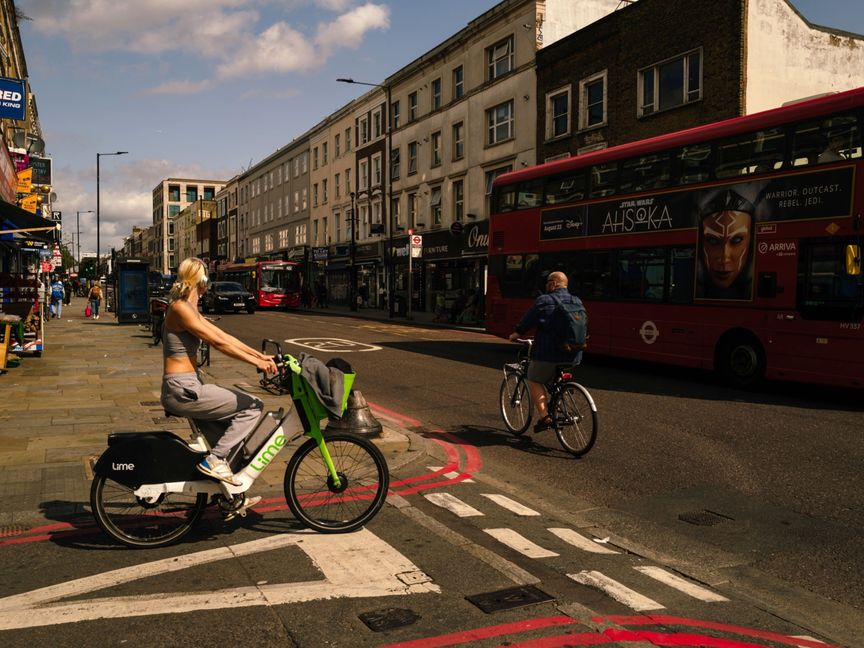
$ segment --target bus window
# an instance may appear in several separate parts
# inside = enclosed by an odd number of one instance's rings
[[[669,186],[671,173],[671,159],[669,153],[660,153],[627,160],[622,163],[619,187],[620,193],[638,192],[661,188]]]
[[[617,296],[622,299],[657,301],[663,301],[666,278],[665,250],[661,248],[619,250],[618,254],[617,271]]]
[[[608,251],[593,251],[582,255],[582,262],[579,273],[574,282],[570,284],[570,292],[577,295],[582,299],[595,300],[608,300],[613,296],[612,269],[611,261],[612,253]]]
[[[671,271],[669,275],[670,282],[668,287],[669,303],[692,303],[693,293],[694,269],[694,249],[690,247],[670,248],[670,263]]]
[[[678,169],[678,183],[683,184],[689,184],[705,182],[711,178],[711,144],[699,144],[684,147],[677,153]]]
[[[519,184],[516,200],[516,209],[527,209],[541,206],[543,199],[543,179],[525,182]]]
[[[591,186],[590,197],[595,198],[608,196],[616,193],[617,175],[617,162],[613,162],[591,167]]]
[[[718,143],[717,153],[716,178],[723,178],[774,171],[783,168],[785,153],[785,132],[781,127],[759,131],[755,133],[726,139]]]
[[[842,115],[823,120],[803,123],[795,127],[793,143],[793,166],[802,166],[827,163],[860,158],[862,154],[860,131],[857,119],[854,115]]]
[[[495,197],[493,210],[495,213],[499,213],[512,211],[515,207],[516,201],[516,185],[506,185],[497,189],[497,196]]]
[[[572,202],[584,199],[586,196],[586,176],[584,172],[578,172],[574,174],[562,177],[551,178],[546,184],[545,189],[545,204],[550,205]]]
[[[864,295],[864,284],[860,280],[860,276],[852,275],[846,272],[845,253],[846,241],[819,241],[803,241],[799,257],[798,280],[798,307],[804,319],[835,321],[842,321],[852,318],[860,321],[861,300]]]

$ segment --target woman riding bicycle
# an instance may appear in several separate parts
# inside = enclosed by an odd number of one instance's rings
[[[208,281],[206,265],[202,260],[192,257],[183,261],[180,265],[176,281],[171,288],[170,301],[162,331],[164,370],[161,395],[161,402],[166,411],[198,421],[213,422],[220,425],[224,431],[209,455],[198,465],[199,472],[234,485],[239,485],[225,459],[234,447],[239,445],[256,424],[263,409],[263,401],[241,391],[203,383],[196,369],[196,359],[199,345],[202,340],[227,355],[246,362],[267,373],[276,373],[277,369],[272,356],[261,353],[221,330],[202,316],[198,310],[198,299],[207,289]]]
[[[553,421],[547,410],[547,397],[544,385],[555,378],[557,365],[581,363],[582,351],[574,353],[563,349],[567,333],[564,318],[555,316],[557,308],[555,297],[563,303],[581,303],[578,297],[571,295],[567,288],[569,279],[563,272],[555,271],[548,275],[546,285],[546,294],[540,295],[516,326],[516,330],[508,337],[512,341],[524,336],[526,332],[536,328],[531,360],[527,371],[526,382],[538,416],[538,421],[533,430],[538,432],[552,427]]]

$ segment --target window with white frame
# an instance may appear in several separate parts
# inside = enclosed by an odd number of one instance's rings
[[[638,115],[641,117],[696,101],[702,98],[702,52],[700,48],[640,70],[638,71],[639,98]]]
[[[417,160],[418,146],[417,142],[408,142],[408,175],[417,174]]]
[[[431,110],[435,111],[441,108],[442,102],[442,85],[441,78],[437,78],[432,81],[431,88]]]
[[[282,182],[282,166],[280,165],[276,170],[276,179],[277,185],[281,184]]]
[[[380,199],[372,202],[371,208],[372,211],[371,216],[371,223],[373,224],[380,225],[382,222],[381,207],[381,203]]]
[[[487,145],[493,145],[505,141],[513,137],[513,101],[511,100],[486,111],[487,123]]]
[[[431,195],[430,199],[432,222],[435,225],[440,225],[442,221],[442,216],[441,201],[442,195],[441,186],[431,188]]]
[[[305,245],[307,241],[307,226],[306,222],[295,226],[295,245]]]
[[[317,207],[319,203],[319,187],[318,183],[313,183],[312,192],[312,202],[313,206]]]
[[[260,249],[260,237],[255,237],[252,239],[251,246],[253,255],[254,254],[259,254],[261,250]]]
[[[382,153],[378,153],[372,156],[372,187],[380,187],[382,183]]]
[[[439,131],[431,134],[431,166],[433,167],[440,166],[441,162],[441,132]]]
[[[312,169],[315,170],[318,168],[319,160],[319,151],[318,147],[314,147],[313,149],[312,162]]]
[[[463,66],[460,65],[454,69],[452,74],[453,78],[453,99],[459,99],[464,96],[464,71]]]
[[[327,204],[328,198],[328,179],[324,178],[326,179],[322,179],[322,202]]]
[[[341,174],[337,172],[334,176],[334,187],[335,197],[337,198],[341,197],[341,188],[340,184],[341,180]]]
[[[265,235],[265,251],[269,251],[268,252],[273,250],[273,238],[272,234],[269,234]]]
[[[458,160],[464,158],[464,125],[462,121],[457,123],[452,126],[453,150],[453,159]]]
[[[345,151],[347,152],[351,150],[353,145],[352,142],[351,132],[351,128],[349,126],[345,131]]]
[[[585,129],[606,124],[607,120],[606,108],[607,86],[606,81],[607,73],[603,71],[580,81],[580,100],[579,123],[580,129]]]
[[[323,141],[322,146],[322,165],[324,165],[328,163],[328,143]]]
[[[302,190],[302,209],[306,211],[308,204],[308,192],[307,188],[304,187]]]
[[[300,196],[299,191],[295,191],[294,194],[294,211],[295,213],[299,211],[300,209]]]
[[[364,191],[368,189],[368,184],[369,174],[368,176],[369,164],[368,159],[363,159],[359,160],[358,167],[358,191]]]
[[[390,212],[392,221],[397,228],[402,226],[400,203],[399,197],[395,197],[391,199],[390,208]]]
[[[351,169],[347,168],[345,171],[345,191],[346,195],[350,193],[352,189],[351,178]]]
[[[409,193],[407,196],[407,213],[409,226],[413,227],[417,226],[417,193]]]
[[[392,128],[394,129],[399,128],[400,124],[401,111],[400,106],[400,102],[397,100],[392,103],[391,111],[392,121]]]
[[[493,183],[496,178],[501,175],[512,171],[512,165],[505,166],[490,170],[485,172],[485,188],[486,210],[488,214],[491,206],[491,198]]]
[[[514,51],[514,40],[512,35],[486,49],[487,79],[489,81],[493,80],[513,70],[515,62]]]
[[[462,221],[464,216],[464,181],[460,179],[461,180],[454,180],[452,184],[452,189],[453,211],[454,221]]]
[[[300,174],[300,156],[299,156],[295,158],[294,159],[294,176],[295,178],[299,176]]]
[[[409,122],[413,121],[417,119],[418,95],[416,91],[409,94],[408,97],[409,110],[408,119]]]
[[[400,150],[398,147],[391,150],[391,179],[395,180],[400,178],[401,171],[400,154]]]
[[[372,118],[373,124],[373,128],[372,137],[375,139],[381,137],[383,131],[382,120],[382,112],[380,109],[376,109],[373,113]]]
[[[301,173],[306,174],[308,171],[308,152],[303,152],[301,155]]]
[[[279,232],[279,248],[288,248],[288,229],[281,229]]]
[[[546,94],[546,139],[552,139],[570,134],[570,121],[571,89],[569,85]]]
[[[340,157],[341,153],[341,138],[340,134],[334,134],[334,157],[336,158]]]
[[[364,116],[358,119],[357,124],[359,141],[359,145],[363,145],[369,142],[370,138],[369,127],[369,122],[368,115],[364,115]]]

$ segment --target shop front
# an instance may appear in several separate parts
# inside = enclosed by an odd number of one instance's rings
[[[360,308],[386,308],[385,296],[381,289],[386,289],[386,285],[382,260],[382,244],[378,242],[357,245],[355,251],[355,263],[357,271],[357,303]]]
[[[329,257],[325,268],[328,305],[349,307],[349,289],[350,285],[349,262],[349,247],[346,243],[338,245],[331,245],[328,252]]]
[[[450,231],[437,231],[423,234],[422,259],[415,259],[422,268],[419,282],[415,279],[415,295],[418,284],[422,294],[419,300],[415,300],[415,309],[435,313],[436,319],[450,322],[478,325],[483,323],[485,315],[485,299],[488,239],[488,220],[463,226],[461,230],[454,228]]]

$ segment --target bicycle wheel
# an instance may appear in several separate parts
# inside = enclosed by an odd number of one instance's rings
[[[314,439],[307,440],[295,453],[288,462],[284,480],[285,496],[292,514],[307,527],[323,533],[350,532],[361,527],[376,515],[384,503],[389,485],[389,474],[385,458],[377,447],[369,440],[349,433],[337,433],[325,436],[327,448],[341,482],[338,488],[334,485],[322,456]]]
[[[156,502],[150,503],[136,497],[133,489],[101,476],[96,476],[92,483],[90,497],[91,509],[100,528],[108,535],[121,543],[134,548],[152,548],[165,546],[177,541],[189,531],[200,516],[207,502],[207,494],[165,493]]]
[[[552,408],[555,431],[561,445],[569,452],[577,457],[583,456],[592,448],[596,440],[599,424],[596,410],[592,398],[586,389],[576,382],[567,382],[561,388],[554,401]]]
[[[532,404],[526,381],[521,373],[513,372],[507,372],[501,384],[499,397],[500,409],[505,425],[510,432],[519,435],[523,434],[529,427],[532,417]]]

